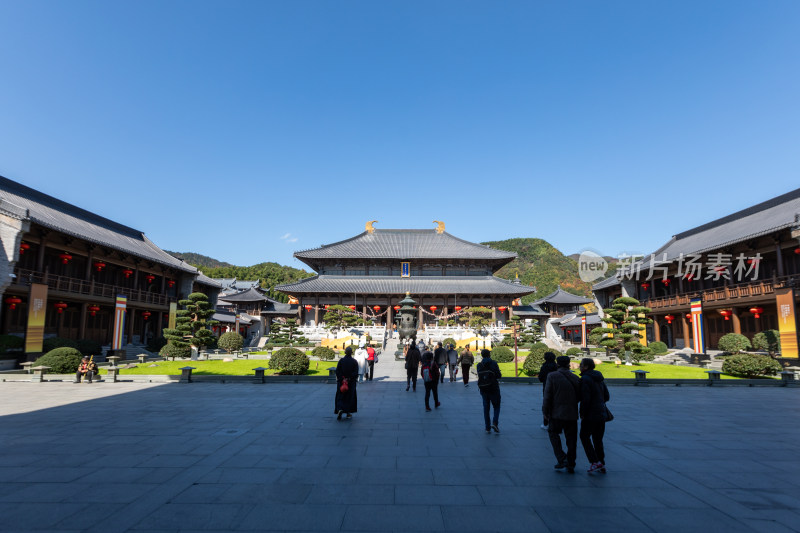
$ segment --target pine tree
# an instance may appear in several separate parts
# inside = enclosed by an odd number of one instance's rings
[[[274,320],[270,328],[270,343],[277,345],[289,345],[304,344],[309,341],[299,333],[296,319],[287,319],[283,322],[275,321]]]
[[[653,358],[648,347],[641,345],[640,340],[642,336],[640,332],[646,330],[646,325],[653,322],[645,316],[652,310],[641,305],[639,301],[631,297],[621,297],[613,300],[611,308],[605,309],[603,321],[612,327],[595,328],[593,332],[608,335],[599,343],[609,349],[617,349],[619,353],[630,352],[633,359],[637,362]]]
[[[209,319],[215,313],[207,297],[204,293],[192,293],[184,300],[179,300],[178,304],[183,308],[176,311],[176,325],[175,329],[165,328],[162,333],[169,343],[162,350],[167,354],[172,357],[189,355],[191,345],[199,348],[213,344],[214,340],[214,333],[208,328],[218,323]]]

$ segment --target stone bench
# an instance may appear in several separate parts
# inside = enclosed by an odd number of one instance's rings
[[[187,366],[180,368],[182,372],[179,382],[184,383],[192,383],[192,372],[196,367]]]
[[[31,368],[33,375],[30,382],[41,382],[45,381],[44,376],[51,367],[45,366],[39,366]]]
[[[646,385],[648,371],[639,369],[641,370],[635,370],[630,372],[634,373],[635,379],[635,385]]]

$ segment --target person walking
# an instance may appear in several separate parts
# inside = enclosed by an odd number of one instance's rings
[[[420,353],[420,354],[424,354],[426,350],[426,346],[424,341],[420,338],[418,342],[417,343],[417,348]]]
[[[603,441],[607,412],[605,403],[611,399],[602,374],[596,370],[594,361],[590,358],[583,358],[579,367],[581,376],[580,381],[580,416],[581,420],[580,437],[587,459],[590,463],[589,473],[599,472],[606,473]]]
[[[422,362],[420,368],[420,372],[425,388],[425,407],[427,412],[431,411],[429,399],[432,392],[436,409],[441,405],[438,398],[439,370],[439,366],[434,363],[433,355],[430,351],[426,351],[422,356]]]
[[[467,344],[459,357],[457,362],[461,367],[462,373],[462,377],[465,387],[469,387],[469,376],[470,370],[474,362],[474,357],[469,349],[469,345]]]
[[[407,347],[405,360],[405,364],[407,375],[407,385],[406,392],[413,385],[413,391],[416,392],[417,376],[418,368],[420,363],[421,355],[416,346],[413,343]]]
[[[548,374],[557,370],[556,358],[554,353],[549,351],[544,353],[545,362],[541,365],[538,377],[538,379],[543,385],[542,391],[544,396],[544,385],[546,382]],[[543,417],[543,421],[539,428],[546,430],[548,425],[546,417]]]
[[[372,381],[373,379],[375,361],[376,363],[375,351],[373,347],[367,344],[366,349],[367,354],[366,361],[368,368],[368,372],[365,368],[365,380],[368,373],[368,381]]]
[[[447,354],[446,350],[442,346],[442,342],[438,342],[433,354],[434,358],[434,362],[439,368],[439,378],[441,383],[443,383],[445,371],[447,363]]]
[[[358,381],[363,383],[365,373],[367,369],[367,363],[366,365],[367,356],[367,352],[364,348],[365,344],[364,341],[360,341],[359,346],[354,355],[354,359],[358,364]]]
[[[578,427],[578,405],[580,393],[580,379],[569,370],[570,358],[566,356],[557,357],[557,371],[548,372],[545,384],[542,411],[545,423],[549,426],[548,430],[549,438],[558,463],[553,468],[560,470],[566,468],[569,473],[574,473],[576,461],[576,455]],[[563,430],[568,452],[563,452],[560,434]]]
[[[499,380],[502,376],[498,364],[491,357],[491,351],[487,349],[481,350],[482,361],[477,365],[478,379],[478,387],[483,400],[484,417],[486,433],[490,433],[492,429],[499,434],[499,417],[501,398]],[[489,410],[490,402],[493,408],[493,416],[490,424],[490,412]]]
[[[337,386],[335,398],[335,414],[337,414],[337,420],[341,420],[342,414],[346,413],[348,419],[352,417],[352,413],[357,412],[357,381],[359,374],[359,365],[352,356],[352,347],[348,346],[345,350],[345,354],[343,358],[339,360],[336,368]]]
[[[448,367],[449,372],[450,382],[455,382],[457,378],[458,368],[458,354],[453,345],[449,343],[446,347]]]

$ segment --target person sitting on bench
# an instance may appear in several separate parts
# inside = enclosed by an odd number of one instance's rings
[[[90,360],[90,356],[83,356],[78,368],[75,379],[75,383],[81,383],[81,377],[85,375],[88,383],[92,383],[93,376],[98,375],[98,369],[97,364]]]

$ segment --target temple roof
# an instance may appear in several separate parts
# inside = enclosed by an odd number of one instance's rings
[[[572,294],[562,290],[560,286],[559,286],[556,291],[545,297],[535,301],[534,304],[539,305],[543,303],[569,305],[579,305],[593,302],[591,299]]]
[[[21,209],[22,216],[44,227],[87,241],[119,250],[134,256],[190,273],[196,273],[197,269],[165,252],[149,240],[144,233],[85,210],[8,179],[0,175],[0,202],[11,204]]]
[[[400,295],[408,292],[412,294],[428,294],[461,295],[474,294],[522,296],[535,292],[535,288],[492,276],[466,276],[462,277],[422,276],[406,278],[397,276],[353,276],[319,275],[293,283],[277,286],[276,290],[292,295],[314,293],[371,294],[395,294]]]
[[[525,318],[528,317],[532,318],[537,317],[549,317],[550,315],[539,307],[535,305],[524,305],[522,306],[512,306],[512,314]]]
[[[621,284],[621,281],[617,278],[615,274],[608,278],[597,283],[592,286],[592,291],[600,290],[616,286]]]
[[[372,233],[364,232],[352,238],[313,249],[296,252],[294,256],[317,270],[317,265],[337,259],[393,259],[397,260],[442,259],[473,259],[496,263],[498,267],[511,261],[518,256],[514,253],[493,249],[487,246],[466,241],[453,236],[446,232],[439,233],[434,229],[429,230],[425,229],[375,229]]]
[[[268,298],[253,288],[252,288],[235,293],[219,296],[218,300],[225,302],[235,303],[244,302],[249,302],[266,301]]]
[[[198,277],[193,281],[200,284],[217,288],[221,288],[221,284],[218,281],[214,279],[204,275],[202,272],[198,272]]]
[[[581,326],[581,322],[582,314],[571,314],[565,316],[558,321],[558,327],[568,327]],[[586,320],[587,325],[597,325],[601,324],[601,318],[596,314],[587,314],[586,316],[587,322]]]
[[[260,280],[239,280],[236,278],[214,278],[221,286],[224,291],[239,291],[251,288],[259,288],[260,284]]]
[[[224,310],[218,310],[212,315],[211,319],[223,323],[235,323],[235,317],[236,315],[232,312]],[[253,322],[253,317],[245,313],[239,313],[240,317],[239,321],[241,325],[249,325]]]
[[[261,313],[263,315],[288,315],[297,314],[299,305],[279,302],[269,298],[262,308]]]

